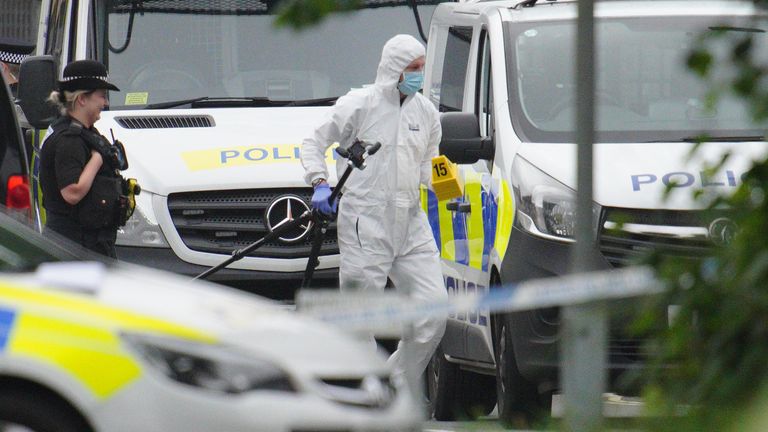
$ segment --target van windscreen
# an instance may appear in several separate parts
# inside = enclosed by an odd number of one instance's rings
[[[254,0],[146,0],[139,2],[127,0],[102,0],[96,10],[94,19],[101,23],[95,41],[97,57],[108,65],[111,81],[120,88],[121,92],[110,92],[111,109],[143,108],[148,105],[206,97],[212,99],[265,98],[271,101],[315,100],[338,97],[350,90],[374,82],[382,47],[389,38],[400,32],[420,37],[410,0],[362,0],[358,10],[332,15],[318,25],[299,32],[292,29],[274,27],[276,1]],[[417,0],[423,28],[428,29],[430,19],[438,0]]]
[[[727,33],[714,46],[714,58],[727,59],[727,47],[746,33],[754,35],[754,56],[763,65],[768,59],[768,23],[742,19],[691,17],[641,17],[643,18],[595,19],[596,138],[598,142],[635,142],[682,141],[704,135],[716,138],[761,137],[764,131],[753,123],[746,102],[724,94],[714,108],[707,107],[708,85],[687,67],[687,58],[702,32],[718,31]],[[574,21],[507,23],[506,40],[510,110],[513,123],[527,142],[574,142],[576,109],[575,51],[576,25]],[[733,76],[735,72],[730,62],[720,61],[716,68],[718,82]]]

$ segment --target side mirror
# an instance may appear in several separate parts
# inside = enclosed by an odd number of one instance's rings
[[[30,125],[37,129],[45,129],[58,115],[57,108],[50,104],[47,100],[51,93],[56,87],[56,61],[51,55],[29,57],[21,63],[19,77],[19,84],[17,98],[26,118]]]
[[[493,159],[495,150],[492,139],[480,135],[478,118],[473,113],[457,112],[449,112],[441,114],[442,138],[440,145],[440,153],[446,155],[453,163],[468,164],[474,163],[481,159],[488,160]]]

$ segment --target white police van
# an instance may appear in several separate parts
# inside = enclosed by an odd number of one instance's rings
[[[37,55],[51,55],[57,64],[57,76],[68,62],[79,59],[95,59],[107,64],[111,79],[122,91],[109,93],[110,107],[95,126],[108,138],[111,133],[125,144],[131,167],[123,175],[137,178],[142,188],[134,218],[117,234],[118,258],[193,276],[227,259],[233,251],[253,243],[288,216],[300,214],[308,205],[312,190],[303,181],[299,152],[301,142],[322,120],[339,95],[374,81],[382,47],[393,34],[406,33],[419,37],[439,0],[364,0],[357,11],[330,17],[318,26],[299,33],[274,27],[276,0],[217,1],[111,0],[43,0]],[[212,275],[211,279],[276,297],[289,297],[303,275],[311,245],[304,227],[252,252],[249,256]],[[321,251],[320,264],[314,278],[316,285],[337,285],[338,247],[333,223]]]
[[[573,246],[576,174],[575,115],[576,3],[571,1],[473,2],[439,4],[431,20],[424,92],[444,113],[441,152],[458,163],[464,182],[464,197],[446,203],[428,195],[424,202],[441,253],[447,290],[451,293],[486,292],[502,284],[567,273]],[[594,200],[592,210],[597,248],[592,259],[604,270],[627,265],[651,248],[690,257],[705,255],[714,243],[727,242],[733,228],[723,212],[702,212],[704,205],[691,197],[694,189],[719,192],[734,191],[752,160],[766,156],[764,131],[750,122],[750,115],[741,101],[724,97],[713,111],[705,109],[707,88],[686,68],[686,57],[702,31],[719,31],[727,42],[751,32],[756,36],[755,56],[766,58],[766,22],[751,20],[757,9],[746,2],[623,1],[595,3],[596,63],[596,143],[594,147]],[[501,420],[530,419],[547,409],[558,386],[558,347],[559,311],[555,309],[492,316],[484,310],[451,317],[441,346],[429,368],[430,396],[437,419],[476,415],[491,411],[497,402]],[[639,368],[646,355],[641,340],[628,336],[621,325],[612,325],[608,346],[611,388],[616,389],[622,372]],[[727,151],[734,153],[715,175],[703,169]],[[703,133],[710,137],[694,158],[687,157]],[[613,318],[619,324],[631,321],[625,314]],[[672,190],[667,200],[662,197],[668,186]]]

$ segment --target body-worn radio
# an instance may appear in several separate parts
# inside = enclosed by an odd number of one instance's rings
[[[118,172],[128,168],[128,161],[126,152],[123,144],[112,135],[113,143],[109,143],[106,137],[98,133],[84,130],[82,134],[90,148],[100,153],[104,161],[114,172],[115,177],[119,182],[119,190],[115,198],[115,204],[114,208],[111,212],[112,216],[110,221],[102,220],[103,225],[115,225],[119,227],[124,226],[133,214],[136,204],[135,196],[141,192],[141,188],[135,178],[125,178]]]

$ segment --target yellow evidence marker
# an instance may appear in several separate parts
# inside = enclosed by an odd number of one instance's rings
[[[443,154],[432,159],[432,183],[434,191],[439,201],[461,197],[463,194],[463,185],[458,175],[458,169],[457,165],[453,163]]]

